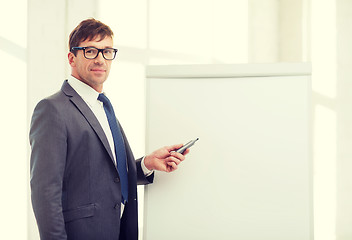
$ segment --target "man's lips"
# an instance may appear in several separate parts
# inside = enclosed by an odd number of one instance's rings
[[[104,69],[93,68],[92,70],[91,68],[91,71],[96,72],[106,72],[106,70]]]

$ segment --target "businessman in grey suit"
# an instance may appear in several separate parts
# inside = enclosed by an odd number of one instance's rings
[[[53,239],[90,240],[138,240],[137,184],[148,184],[153,182],[154,170],[169,172],[176,170],[178,165],[184,160],[189,149],[183,155],[173,151],[182,146],[181,144],[161,148],[140,159],[135,160],[125,134],[114,113],[112,105],[103,91],[103,85],[108,76],[112,61],[115,57],[117,50],[113,48],[113,33],[108,26],[94,19],[87,19],[79,24],[70,34],[68,60],[71,67],[71,76],[64,82],[60,91],[53,95],[39,102],[33,113],[30,132],[31,156],[30,168],[32,204],[41,238],[45,240]]]

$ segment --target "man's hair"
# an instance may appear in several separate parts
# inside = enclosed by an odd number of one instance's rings
[[[73,47],[78,47],[80,43],[86,40],[92,40],[98,37],[99,37],[99,41],[103,40],[105,37],[109,37],[113,38],[113,33],[109,26],[108,26],[101,22],[93,18],[91,18],[81,22],[71,33],[69,37],[69,51],[70,51],[76,55],[77,50],[72,50]]]

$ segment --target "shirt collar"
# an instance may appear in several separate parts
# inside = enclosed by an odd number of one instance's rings
[[[99,96],[99,92],[98,92],[85,83],[70,75],[68,78],[68,82],[71,86],[83,99],[85,101],[91,106],[95,106],[93,105],[96,104],[98,96]]]

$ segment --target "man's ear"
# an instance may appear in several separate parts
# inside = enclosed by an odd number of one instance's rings
[[[76,56],[71,52],[69,52],[68,55],[68,60],[71,67],[75,67],[76,65],[75,64],[75,60]]]

